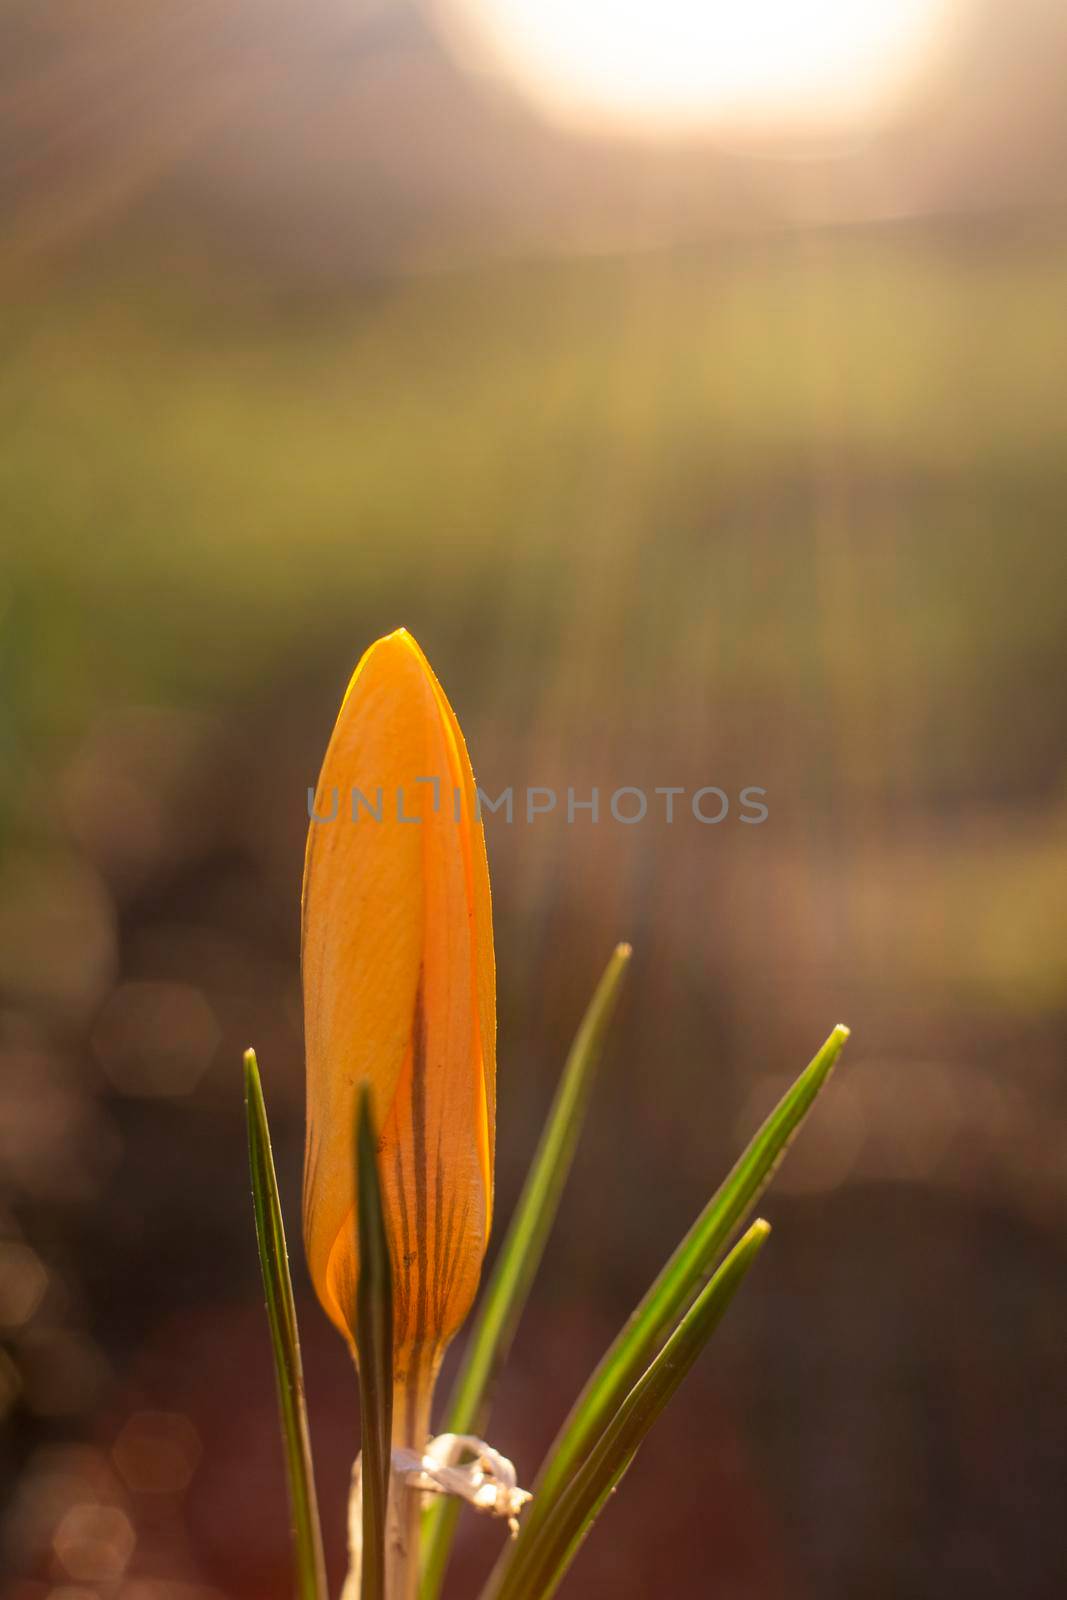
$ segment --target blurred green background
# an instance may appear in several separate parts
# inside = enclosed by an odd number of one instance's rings
[[[764,827],[677,819],[488,821],[500,982],[498,1221],[510,1211],[572,1030],[614,941],[635,943],[630,986],[561,1220],[499,1399],[491,1435],[528,1481],[586,1373],[748,1134],[838,1019],[854,1028],[845,1064],[766,1201],[773,1245],[575,1567],[562,1593],[757,1599],[1059,1595],[1063,1570],[1064,1105],[1067,1100],[1067,544],[1067,17],[1052,3],[966,4],[919,80],[869,127],[797,142],[568,131],[462,60],[434,9],[326,1],[84,7],[16,0],[0,10],[0,188],[7,212],[0,445],[0,1415],[0,1570],[5,1600],[238,1600],[290,1592],[284,1487],[244,1161],[240,1049],[259,1048],[288,1215],[331,1570],[341,1576],[346,1475],[359,1438],[355,1381],[309,1290],[298,1241],[303,1118],[297,910],[307,798],[349,670],[371,638],[404,623],[428,652],[460,716],[483,789],[598,786],[766,788]],[[472,1594],[500,1531],[464,1521],[450,1594]]]

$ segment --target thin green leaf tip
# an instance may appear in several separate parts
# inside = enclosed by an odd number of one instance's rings
[[[593,1373],[563,1425],[535,1483],[533,1503],[527,1511],[516,1548],[516,1556],[525,1541],[535,1538],[539,1527],[595,1445],[625,1397],[708,1278],[722,1249],[763,1191],[826,1082],[849,1035],[848,1028],[838,1024],[814,1058],[774,1108],[631,1315]]]
[[[627,942],[614,949],[577,1031],[562,1072],[560,1082],[518,1202],[487,1287],[448,1404],[443,1431],[479,1435],[485,1432],[495,1379],[505,1361],[543,1255],[573,1161],[608,1029],[618,1002],[632,950]],[[423,1518],[420,1600],[437,1600],[445,1575],[460,1502],[441,1497]]]
[[[255,1051],[247,1049],[243,1058],[245,1098],[254,1215],[273,1355],[293,1529],[297,1587],[300,1600],[326,1600],[326,1582],[321,1533],[313,1473],[298,1333],[283,1223],[262,1086]]]
[[[656,1357],[625,1398],[600,1440],[543,1520],[536,1534],[515,1550],[513,1559],[498,1566],[481,1600],[549,1600],[636,1455],[641,1444],[679,1388],[718,1325],[770,1233],[769,1223],[757,1218],[723,1262]]]
[[[393,1390],[393,1309],[392,1274],[377,1162],[377,1138],[373,1122],[370,1087],[364,1084],[359,1095],[355,1143],[359,1273],[357,1287],[357,1347],[362,1426],[362,1545],[361,1600],[384,1600],[386,1562],[385,1541],[390,1472]]]

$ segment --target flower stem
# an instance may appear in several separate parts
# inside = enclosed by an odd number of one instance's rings
[[[386,1548],[386,1600],[417,1600],[419,1581],[419,1562],[421,1493],[407,1484],[403,1472],[391,1470]],[[440,1358],[436,1354],[427,1360],[413,1359],[408,1373],[394,1385],[392,1450],[414,1451],[421,1455],[429,1439],[432,1400]]]

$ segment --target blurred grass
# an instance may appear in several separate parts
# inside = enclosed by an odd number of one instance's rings
[[[849,861],[855,963],[880,967],[888,947],[900,982],[936,981],[977,1002],[1056,1010],[1064,994],[1064,915],[1051,888],[1064,860],[1067,592],[1064,582],[1067,253],[1060,219],[1015,217],[1004,223],[915,224],[787,234],[642,256],[511,262],[318,293],[267,273],[251,281],[203,260],[163,274],[151,260],[100,258],[24,292],[6,330],[0,499],[7,554],[0,582],[10,807],[24,819],[56,736],[73,735],[102,708],[157,701],[239,708],[319,672],[339,681],[364,639],[404,621],[423,637],[498,763],[486,780],[546,782],[596,735],[600,781],[707,783],[707,762],[776,787],[779,843],[802,854],[812,805],[833,819]],[[901,920],[904,882],[914,882],[913,913]]]
[[[272,664],[345,627],[353,606],[399,619],[406,600],[433,593],[458,630],[518,631],[547,662],[552,640],[582,606],[639,707],[646,653],[746,698],[821,694],[828,671],[870,711],[915,716],[913,765],[934,788],[966,787],[990,763],[973,741],[1001,740],[1005,788],[1017,763],[1051,781],[1057,706],[1039,691],[1066,656],[1059,531],[1067,505],[1062,423],[1067,395],[1067,262],[1047,230],[1006,240],[916,227],[778,237],[710,252],[497,267],[363,288],[322,301],[190,272],[183,291],[110,266],[28,296],[8,323],[0,490],[10,585],[34,647],[35,671],[15,684],[27,712],[69,715],[116,690],[198,697],[241,692]],[[859,782],[872,756],[862,735],[850,756]]]

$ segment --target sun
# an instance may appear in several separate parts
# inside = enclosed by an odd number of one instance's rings
[[[454,41],[481,66],[511,77],[552,112],[567,119],[670,131],[733,123],[772,124],[794,121],[821,123],[867,116],[904,84],[931,49],[953,0],[639,0],[437,0],[437,9]]]

